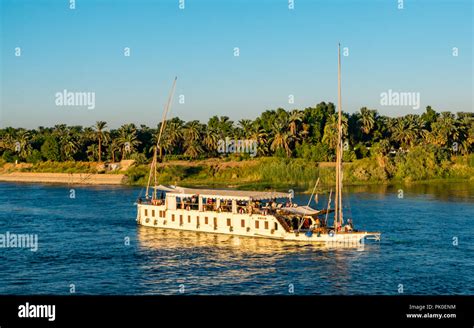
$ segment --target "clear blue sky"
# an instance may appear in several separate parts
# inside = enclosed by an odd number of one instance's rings
[[[179,0],[76,0],[76,10],[69,10],[69,0],[1,0],[1,97],[0,126],[28,127],[49,126],[61,123],[90,126],[97,120],[107,121],[112,128],[130,122],[155,126],[159,120],[174,76],[179,76],[172,114],[186,120],[196,119],[206,122],[211,115],[225,115],[234,120],[254,118],[265,110],[280,107],[287,109],[304,108],[323,101],[337,102],[337,42],[349,48],[349,57],[343,57],[343,111],[354,112],[364,106],[377,109],[383,114],[393,116],[409,113],[421,113],[427,104],[438,110],[473,111],[473,0],[404,0],[404,10],[397,9],[397,0],[295,0],[295,10],[288,10],[288,0],[185,0],[185,10],[179,10]],[[421,109],[380,106],[380,93],[388,90],[421,92]],[[65,89],[72,91],[89,91],[96,93],[96,108],[55,106],[55,93]],[[131,47],[131,57],[123,56],[123,47]],[[178,104],[177,98],[182,93],[185,97],[185,104]],[[234,58],[233,47],[240,47],[240,56]],[[22,57],[15,57],[15,47],[21,47]],[[290,93],[295,96],[295,104],[287,104]],[[452,56],[452,47],[459,48],[459,57]]]

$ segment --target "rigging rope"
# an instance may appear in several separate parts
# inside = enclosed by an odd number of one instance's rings
[[[148,199],[148,195],[151,181],[152,171],[154,176],[154,183],[156,187],[157,179],[157,173],[156,169],[157,165],[157,152],[165,126],[166,126],[166,120],[169,109],[171,105],[172,99],[176,85],[177,77],[175,77],[168,99],[165,109],[162,116],[162,120],[157,141],[154,152],[152,163],[150,169],[150,173],[146,189],[146,195]],[[156,198],[156,188],[153,191],[152,199]]]
[[[317,186],[319,183],[320,179],[318,178],[313,189],[307,205],[307,207],[306,207],[302,217],[304,219],[299,221],[302,222],[299,225],[298,230],[299,232],[301,228],[305,221],[304,218],[305,214],[306,216],[307,209],[309,206],[311,202],[312,198]]]

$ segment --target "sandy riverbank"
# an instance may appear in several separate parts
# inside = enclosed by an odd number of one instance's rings
[[[14,172],[12,173],[0,174],[0,181],[17,182],[51,183],[74,184],[99,185],[120,185],[125,183],[127,178],[124,174],[101,174],[79,173],[41,173],[19,172]]]

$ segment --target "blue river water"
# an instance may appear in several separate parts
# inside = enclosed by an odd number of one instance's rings
[[[0,234],[32,234],[38,237],[38,249],[7,247],[0,248],[0,295],[48,294],[61,295],[76,294],[113,295],[179,294],[256,295],[293,294],[318,295],[378,295],[421,294],[444,295],[457,294],[474,295],[474,185],[466,183],[419,185],[401,187],[389,186],[353,187],[345,190],[346,216],[352,216],[356,228],[382,232],[381,242],[370,241],[356,248],[324,248],[306,244],[199,233],[162,230],[137,226],[134,202],[140,192],[139,188],[0,183]],[[303,204],[307,202],[309,195],[298,195],[297,199]],[[327,202],[322,194],[318,199],[320,208]]]

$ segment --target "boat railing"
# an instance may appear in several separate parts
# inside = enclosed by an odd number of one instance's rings
[[[199,204],[195,202],[182,202],[180,206],[181,209],[190,210],[198,210],[199,208]]]
[[[160,206],[165,205],[165,200],[161,199],[146,199],[138,198],[137,202],[135,203],[145,205],[151,205]]]

